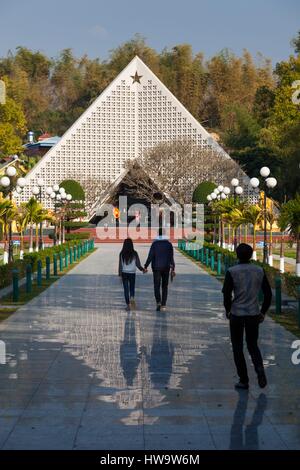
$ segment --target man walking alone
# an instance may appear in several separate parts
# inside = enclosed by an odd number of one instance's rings
[[[160,228],[158,237],[154,241],[151,246],[145,266],[144,266],[146,270],[150,263],[151,265],[153,273],[154,287],[154,292],[157,305],[156,311],[165,311],[168,293],[168,286],[170,270],[172,278],[175,274],[175,267],[173,246],[167,238],[164,229]]]
[[[259,332],[259,324],[263,322],[267,311],[270,306],[272,297],[272,292],[263,268],[250,263],[253,251],[250,245],[243,243],[237,247],[236,253],[240,263],[228,269],[225,278],[223,287],[224,305],[227,317],[230,321],[230,330],[234,359],[240,381],[234,387],[238,389],[249,389],[249,381],[246,363],[243,351],[243,337],[245,332],[247,347],[257,374],[259,387],[264,388],[267,384],[267,380],[265,375],[262,356],[257,343]],[[263,304],[259,310],[258,295],[261,289],[264,296]],[[232,291],[235,295],[232,301]]]

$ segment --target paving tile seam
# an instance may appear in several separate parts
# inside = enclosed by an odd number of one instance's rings
[[[23,409],[21,413],[18,417],[15,424],[10,432],[4,441],[1,447],[3,449],[5,446],[10,437],[13,433],[16,427],[22,418],[23,418],[24,414],[32,402],[34,398],[37,394],[39,390],[41,385],[48,374],[49,371],[53,363],[56,359],[60,353],[61,349],[57,352],[56,356],[45,373],[39,384],[37,389],[36,390],[30,398],[26,405]]]

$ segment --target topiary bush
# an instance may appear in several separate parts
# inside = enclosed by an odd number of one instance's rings
[[[68,180],[65,180],[61,182],[60,187],[62,187],[65,189],[66,193],[68,193],[72,195],[72,201],[84,201],[85,199],[85,194],[84,190],[80,184],[75,180],[70,180],[72,179]]]
[[[209,181],[205,181],[201,183],[195,188],[195,189],[193,193],[192,199],[194,203],[202,204],[206,204],[207,202],[207,196],[218,186],[214,183]]]

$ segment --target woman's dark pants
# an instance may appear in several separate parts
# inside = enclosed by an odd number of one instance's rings
[[[125,300],[128,306],[130,302],[130,298],[134,298],[135,296],[135,282],[136,274],[134,273],[124,273],[123,271],[122,275],[122,279],[123,283]]]

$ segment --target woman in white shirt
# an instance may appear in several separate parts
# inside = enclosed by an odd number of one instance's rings
[[[124,242],[122,250],[119,256],[119,275],[122,279],[124,290],[124,294],[127,308],[125,309],[130,310],[130,307],[135,307],[135,288],[136,268],[145,273],[145,271],[140,262],[139,255],[134,249],[133,243],[132,239],[128,238]]]

